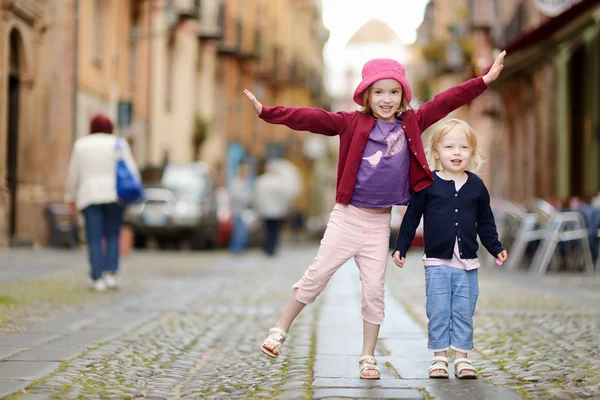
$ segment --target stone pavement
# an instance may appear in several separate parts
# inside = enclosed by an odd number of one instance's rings
[[[0,249],[0,282],[11,283],[24,280],[33,279],[60,274],[77,265],[81,265],[82,261],[85,263],[84,255],[82,251],[51,249],[31,249],[17,248],[15,249]]]
[[[598,325],[597,316],[590,318],[537,289],[517,287],[490,274],[481,274],[482,295],[476,321],[476,347],[481,344],[480,371],[485,381],[433,380],[425,378],[431,355],[427,352],[422,313],[423,306],[422,269],[411,264],[419,261],[416,253],[408,267],[401,271],[391,263],[388,268],[388,290],[386,302],[386,321],[382,328],[377,355],[382,372],[382,380],[368,381],[358,379],[358,356],[362,341],[359,282],[355,267],[351,261],[336,274],[316,304],[307,307],[293,326],[281,356],[275,360],[264,357],[258,347],[266,333],[276,320],[289,294],[289,288],[312,261],[317,247],[286,249],[278,258],[266,258],[254,250],[240,257],[225,253],[159,252],[135,253],[124,262],[122,277],[126,287],[118,293],[106,293],[106,299],[29,326],[23,333],[0,335],[0,398],[16,393],[11,399],[84,398],[146,398],[150,399],[237,398],[322,399],[331,398],[521,399],[509,386],[532,398],[547,398],[549,387],[536,388],[540,381],[522,391],[524,373],[545,380],[544,373],[562,373],[561,377],[552,376],[554,388],[563,387],[556,380],[579,382],[580,386],[552,393],[557,399],[564,394],[577,393],[581,398],[599,394],[592,384],[596,376],[587,368],[596,366]],[[527,325],[541,305],[533,302],[533,315],[512,306],[522,307],[520,300],[527,293],[554,310],[535,321],[550,332]],[[512,327],[517,327],[519,334],[513,333],[509,340],[502,339]],[[537,349],[519,355],[521,344]],[[85,264],[85,254],[80,251],[78,264]],[[514,342],[522,337],[532,331],[525,342]]]

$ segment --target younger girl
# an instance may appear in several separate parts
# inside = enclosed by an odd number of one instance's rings
[[[400,268],[404,266],[406,253],[413,241],[416,229],[422,216],[424,221],[424,251],[423,260],[425,268],[428,326],[428,348],[435,353],[429,372],[430,378],[448,378],[448,364],[447,352],[450,347],[455,350],[454,371],[457,378],[476,378],[477,372],[466,355],[473,347],[473,317],[478,296],[478,282],[477,235],[488,251],[501,262],[506,261],[507,253],[499,242],[488,191],[482,180],[471,171],[476,171],[482,161],[477,152],[477,140],[474,132],[468,124],[458,119],[451,119],[441,124],[432,136],[429,152],[435,166],[433,184],[413,195],[403,219],[393,256],[394,261]]]
[[[363,348],[359,362],[361,378],[376,379],[380,377],[374,353],[380,326],[384,318],[384,282],[390,230],[390,210],[393,205],[408,203],[410,190],[422,190],[431,184],[433,179],[422,145],[421,134],[426,128],[459,107],[479,96],[502,70],[503,52],[498,56],[490,70],[484,77],[475,78],[439,94],[416,110],[410,109],[411,91],[402,65],[392,59],[374,59],[364,64],[361,80],[354,93],[353,100],[362,107],[361,111],[332,113],[318,108],[289,108],[281,106],[264,107],[248,90],[244,91],[260,118],[269,123],[283,124],[294,130],[325,134],[329,136],[339,135],[340,142],[336,192],[336,202],[315,260],[296,284],[281,316],[261,346],[262,352],[271,357],[278,357],[292,322],[307,303],[312,303],[323,290],[331,277],[343,264],[353,257],[359,270],[362,286]]]

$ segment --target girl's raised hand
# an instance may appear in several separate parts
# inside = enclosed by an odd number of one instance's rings
[[[262,105],[250,91],[246,89],[244,89],[244,93],[248,98],[251,102],[254,108],[257,115],[260,115],[262,111]]]
[[[503,61],[507,51],[504,50],[497,56],[492,66],[488,72],[483,77],[484,82],[488,85],[497,79],[504,66]]]
[[[399,251],[395,251],[393,254],[393,259],[396,265],[400,267],[401,268],[403,268],[405,263],[405,259],[404,257],[400,257],[400,255]]]

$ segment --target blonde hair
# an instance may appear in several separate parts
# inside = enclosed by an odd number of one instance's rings
[[[363,91],[362,96],[362,103],[363,105],[360,110],[362,114],[374,116],[374,115],[369,99],[373,84],[371,84],[367,89]],[[404,89],[402,91],[402,97],[399,109],[396,113],[396,117],[399,117],[401,113],[411,108],[405,96]]]
[[[466,170],[475,173],[479,170],[484,161],[480,150],[477,145],[477,138],[475,133],[471,126],[464,121],[459,119],[449,119],[440,123],[430,138],[425,150],[430,168],[434,170],[439,170],[442,168],[439,160],[435,158],[434,154],[438,145],[444,136],[454,129],[458,129],[465,133],[467,140],[472,151],[471,160]]]

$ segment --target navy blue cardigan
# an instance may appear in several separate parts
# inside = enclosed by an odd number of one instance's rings
[[[467,180],[457,193],[454,181],[444,180],[434,173],[434,181],[432,185],[421,191],[413,193],[402,222],[394,251],[399,251],[401,257],[405,257],[412,243],[422,215],[424,222],[424,251],[427,257],[446,259],[452,259],[455,242],[457,238],[461,259],[476,259],[478,247],[477,234],[486,249],[495,257],[504,250],[498,238],[494,217],[491,209],[489,192],[481,178],[471,172],[467,172],[468,176]]]

